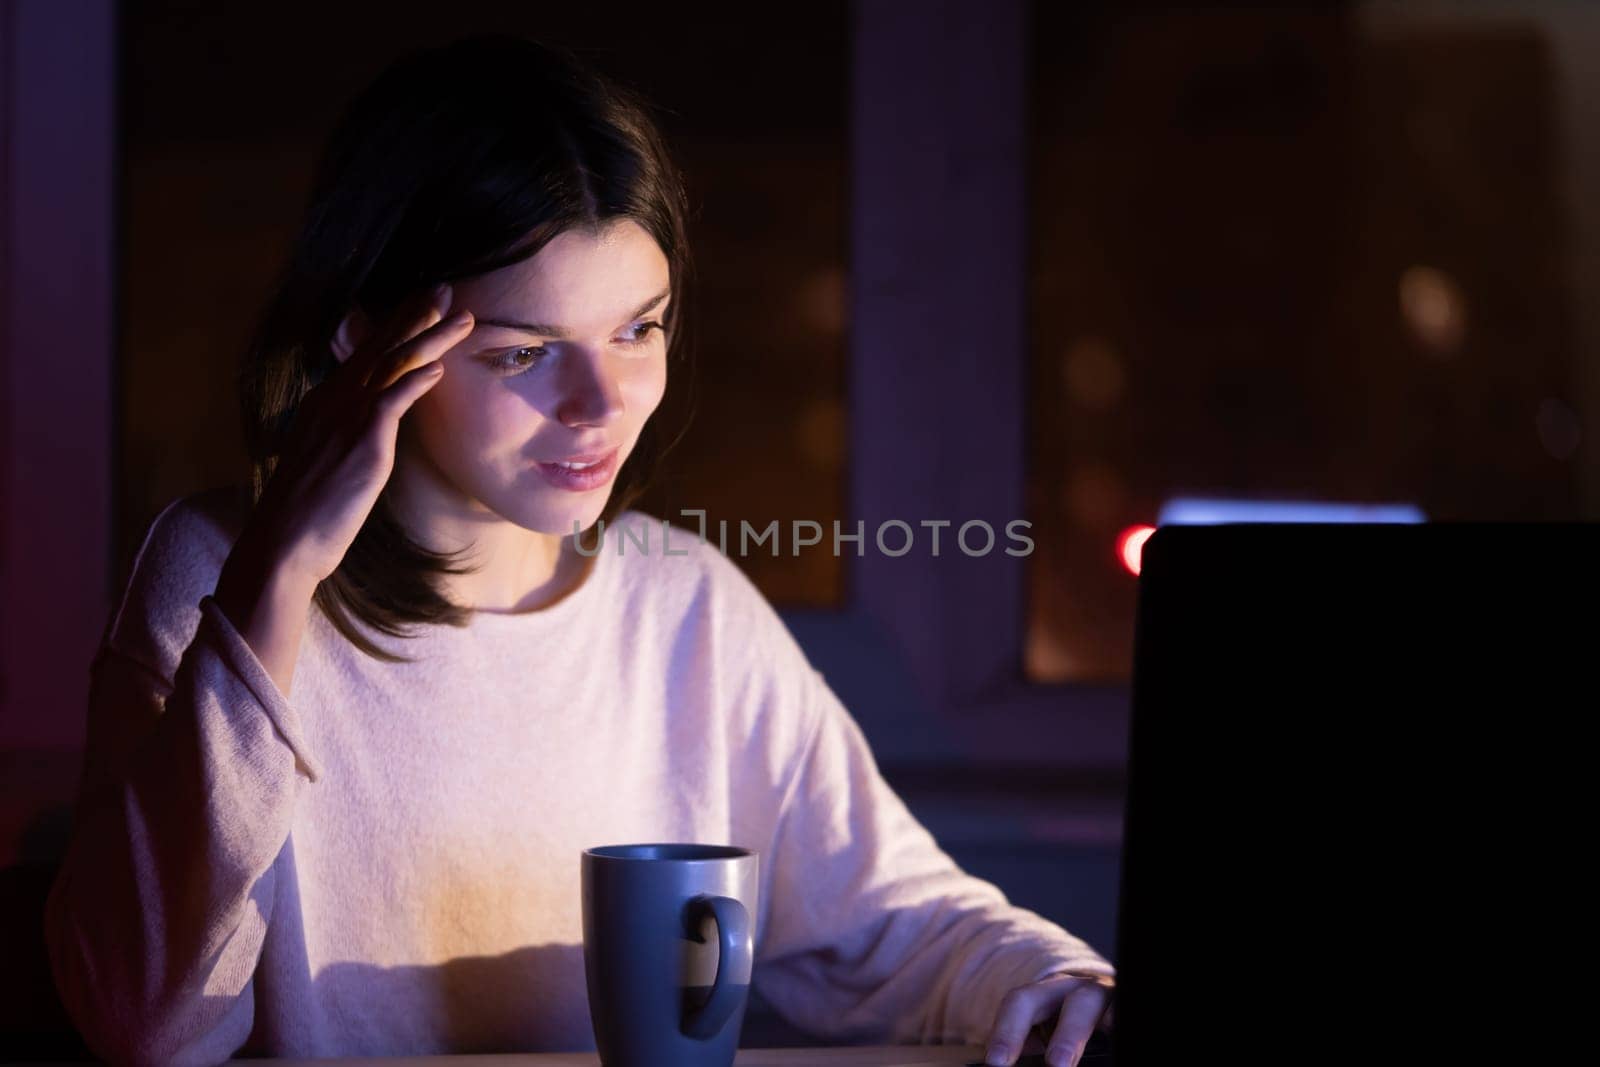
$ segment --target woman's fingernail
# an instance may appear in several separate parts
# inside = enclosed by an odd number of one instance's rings
[[[985,1063],[991,1067],[1009,1067],[1011,1060],[1011,1052],[1008,1046],[1002,1045],[993,1045],[988,1048]]]
[[[453,327],[463,325],[472,318],[471,310],[463,309],[458,311],[447,320],[447,324]]]

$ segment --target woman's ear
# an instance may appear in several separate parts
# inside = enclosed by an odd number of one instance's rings
[[[361,309],[355,308],[340,323],[330,341],[330,346],[336,358],[341,364],[345,362],[365,338],[370,328],[369,320]]]

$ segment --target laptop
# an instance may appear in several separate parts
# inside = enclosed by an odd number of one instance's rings
[[[1136,1067],[1222,1060],[1236,1064],[1538,1062],[1584,1048],[1592,978],[1597,744],[1592,722],[1600,708],[1600,526],[1593,524],[1262,524],[1161,527],[1144,546],[1137,613],[1114,1038],[1081,1062]]]

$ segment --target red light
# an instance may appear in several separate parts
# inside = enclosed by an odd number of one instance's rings
[[[1149,525],[1137,525],[1125,529],[1117,538],[1117,555],[1130,574],[1138,577],[1141,567],[1142,550],[1145,543],[1157,528]]]

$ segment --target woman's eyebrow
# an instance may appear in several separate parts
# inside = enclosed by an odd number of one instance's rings
[[[488,316],[475,316],[475,323],[479,326],[498,327],[560,339],[567,339],[571,332],[564,327],[547,324],[525,322]],[[630,321],[650,312],[669,296],[671,291],[669,287],[647,301],[626,318]]]

